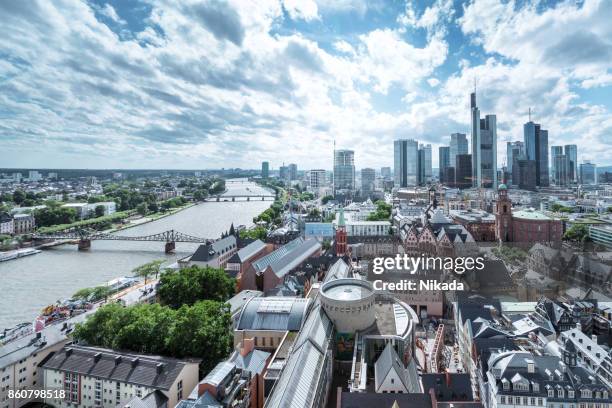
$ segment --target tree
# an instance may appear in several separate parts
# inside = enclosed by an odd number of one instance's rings
[[[105,208],[103,205],[99,205],[95,207],[95,212],[94,210],[95,216],[96,217],[101,217],[105,215]]]
[[[223,269],[217,269],[209,267],[192,266],[175,271],[166,271],[161,275],[160,282],[157,293],[162,304],[177,309],[184,305],[191,305],[200,300],[208,300],[225,301],[231,297],[235,291],[235,279],[230,278]]]
[[[24,191],[22,190],[16,190],[13,192],[12,201],[15,203],[19,205],[26,199],[26,195]]]
[[[148,277],[153,275],[157,278],[161,270],[161,266],[165,261],[161,259],[159,260],[155,260],[144,264],[137,267],[132,270],[132,273],[136,276],[144,278],[144,282],[146,285]]]
[[[579,242],[583,243],[589,241],[589,231],[587,225],[583,224],[574,224],[566,231],[563,237],[564,240]]]
[[[137,205],[136,210],[139,214],[144,216],[145,215],[148,213],[148,204],[145,202],[138,204],[138,207]]]
[[[88,301],[90,298],[93,292],[93,288],[82,288],[76,292],[72,295],[72,299]]]
[[[257,227],[249,229],[244,229],[240,231],[240,238],[245,239],[256,239],[265,240],[267,236],[267,229],[261,226],[257,226]]]
[[[231,318],[228,304],[212,301],[202,301],[190,306],[184,306],[177,310],[158,304],[144,304],[128,307],[124,307],[118,303],[112,303],[101,307],[83,323],[77,324],[73,336],[76,341],[85,342],[90,345],[115,349],[127,350],[138,353],[155,354],[178,358],[202,358],[201,367],[202,372],[207,372],[229,353],[232,347]]]
[[[328,203],[329,201],[333,200],[334,197],[331,195],[327,195],[321,198],[321,200],[322,204],[324,205]]]
[[[64,207],[56,207],[54,208],[45,208],[39,209],[34,211],[34,217],[35,217],[37,226],[41,227],[45,227],[50,226],[61,224],[69,224],[75,222],[77,217],[77,213],[74,208]]]
[[[382,221],[387,220],[391,217],[392,206],[381,200],[376,202],[377,210],[369,215],[367,219],[369,221]]]

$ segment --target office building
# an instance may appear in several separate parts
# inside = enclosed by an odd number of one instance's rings
[[[409,139],[394,140],[394,185],[399,188],[411,186],[416,186],[418,182],[419,145],[417,141]]]
[[[480,112],[476,102],[476,96],[475,92],[471,94],[471,114],[472,148],[472,184],[474,187],[497,188],[498,183],[497,178],[497,146],[496,115],[486,115],[484,119],[480,119]]]
[[[584,185],[585,184],[590,184],[592,185],[597,184],[596,171],[596,165],[587,161],[580,165],[580,183]]]
[[[524,140],[526,155],[528,160],[535,161],[535,168],[536,186],[543,187],[549,186],[549,178],[548,135],[548,131],[541,128],[541,124],[537,124],[530,120],[530,121],[524,124]]]
[[[320,188],[325,186],[326,184],[326,173],[324,169],[312,169],[314,170],[310,170],[310,176],[309,178],[310,182],[310,186],[313,191],[315,191]]]
[[[534,191],[536,187],[537,183],[536,172],[536,162],[533,160],[520,159],[515,162],[515,169],[518,176],[518,187],[522,189]]]
[[[460,133],[452,133],[451,136],[450,145],[449,160],[450,166],[455,167],[456,165],[456,159],[457,155],[464,154],[469,154],[468,147],[468,142],[466,134]]]
[[[374,192],[376,176],[375,175],[375,170],[371,168],[365,168],[361,170],[361,181],[362,189],[361,187],[363,197],[368,197]]]
[[[269,178],[269,162],[265,161],[263,161],[261,167],[261,177],[265,179]]]
[[[292,163],[293,164],[289,164],[288,169],[289,180],[297,180],[298,169],[296,164]]]
[[[469,154],[462,154],[456,156],[455,181],[455,187],[462,189],[468,188],[472,186],[472,156]]]
[[[512,142],[507,142],[507,162],[506,164],[508,173],[513,174],[513,166],[514,162],[520,158],[520,155],[524,154],[524,146],[523,142],[519,141]]]
[[[579,174],[578,174],[577,151],[577,145],[573,144],[569,145],[564,145],[564,153],[568,158],[569,162],[570,169],[569,167],[570,173],[570,181],[573,183],[577,183]]]
[[[419,145],[418,164],[418,184],[423,185],[432,182],[432,149],[430,144],[424,145]]]
[[[354,151],[342,149],[343,150],[335,150],[334,155],[334,195],[339,194],[347,194],[349,195],[353,193],[355,189],[355,176],[354,155]]]
[[[283,164],[279,169],[279,178],[282,180],[287,180],[289,177],[289,168]]]
[[[381,177],[385,178],[383,179],[387,179],[391,178],[391,168],[389,167],[382,167],[381,170]]]
[[[444,178],[444,170],[449,167],[451,167],[450,160],[450,146],[440,146],[439,149],[439,179],[441,183],[447,182]]]
[[[563,153],[563,146],[551,146],[551,179],[555,186],[565,186],[569,184],[572,180],[571,173],[571,162],[568,156]]]

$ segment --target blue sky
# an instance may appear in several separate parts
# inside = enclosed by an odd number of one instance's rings
[[[257,168],[262,160],[269,160],[273,168],[292,161],[302,168],[331,168],[332,146],[355,149],[357,168],[392,166],[392,140],[409,137],[434,146],[434,168],[437,164],[437,146],[448,144],[451,132],[469,132],[469,94],[476,83],[481,114],[496,113],[498,124],[498,163],[503,165],[506,141],[522,140],[522,127],[531,106],[534,119],[549,131],[549,145],[577,143],[580,161],[589,159],[600,165],[612,165],[612,24],[612,2],[607,0],[563,1],[449,0],[423,1],[307,0],[219,1],[61,1],[0,2],[0,156],[0,167],[145,168]]]

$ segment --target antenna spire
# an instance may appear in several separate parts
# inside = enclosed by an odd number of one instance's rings
[[[531,107],[529,107],[529,122],[531,122]]]

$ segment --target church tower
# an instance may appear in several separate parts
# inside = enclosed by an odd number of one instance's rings
[[[340,210],[338,226],[337,226],[335,239],[336,243],[336,256],[344,256],[347,251],[347,238],[346,225],[344,215],[344,211],[341,206]]]
[[[512,203],[508,196],[507,186],[504,184],[500,184],[498,188],[498,197],[496,203],[495,215],[496,223],[495,228],[497,241],[508,242],[512,240]]]

